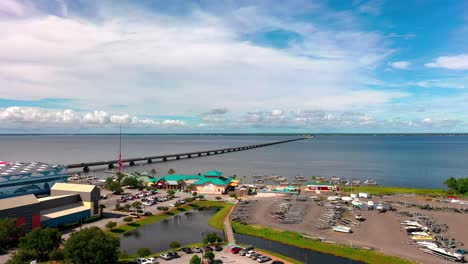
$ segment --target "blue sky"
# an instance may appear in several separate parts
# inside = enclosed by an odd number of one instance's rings
[[[127,132],[299,132],[468,132],[468,116],[465,111],[468,99],[468,3],[464,1],[393,1],[385,0],[323,1],[287,0],[280,5],[275,1],[133,1],[1,0],[0,6],[0,133],[78,132],[114,132],[121,123]]]

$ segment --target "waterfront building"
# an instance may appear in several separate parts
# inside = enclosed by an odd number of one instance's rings
[[[175,174],[171,174],[164,176],[157,180],[154,186],[159,189],[179,189],[183,190],[188,186],[192,184],[195,186],[195,191],[199,193],[208,194],[224,194],[231,188],[238,185],[238,181],[234,181],[230,178],[224,177],[220,171],[212,170],[205,173],[196,175]]]
[[[32,194],[0,199],[0,218],[15,218],[17,225],[25,225],[26,232],[41,226],[55,227],[74,222],[78,222],[90,217],[98,215],[100,212],[99,204],[100,194],[100,190],[94,185],[55,183],[50,190],[51,196],[41,198],[37,198]]]
[[[305,190],[308,191],[337,191],[338,189],[339,188],[335,185],[330,184],[332,183],[326,182],[307,182]]]
[[[24,163],[18,162],[12,163],[2,162],[0,165],[0,199],[3,198],[17,196],[22,196],[27,194],[44,195],[50,194],[50,187],[59,182],[66,183],[68,175],[67,167],[60,165],[52,165],[40,162],[32,162]]]

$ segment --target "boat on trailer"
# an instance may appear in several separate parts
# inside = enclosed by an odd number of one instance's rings
[[[350,227],[340,226],[335,226],[334,228],[333,226],[333,231],[337,232],[346,233],[352,233],[352,229]]]
[[[461,254],[456,253],[452,253],[442,248],[429,246],[430,247],[424,247],[419,249],[429,254],[434,255],[447,260],[457,262],[465,262],[464,256]]]

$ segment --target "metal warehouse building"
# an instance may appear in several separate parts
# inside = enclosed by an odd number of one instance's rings
[[[48,195],[50,192],[50,187],[54,185],[57,182],[67,182],[68,172],[66,167],[61,165],[52,165],[40,162],[33,162],[25,163],[15,162],[17,163],[0,162],[0,199],[3,198],[16,196],[20,196],[28,194],[43,195]]]
[[[0,217],[11,217],[16,219],[17,225],[25,224],[26,232],[40,226],[54,227],[82,220],[99,214],[99,210],[100,189],[93,185],[72,184],[62,183],[55,183],[50,190],[51,196],[38,199],[32,194],[0,199]]]

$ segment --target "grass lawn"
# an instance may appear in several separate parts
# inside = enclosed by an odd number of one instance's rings
[[[388,256],[381,253],[369,250],[356,249],[346,246],[336,244],[324,243],[310,240],[302,239],[299,233],[277,230],[265,227],[252,225],[243,225],[237,222],[233,222],[232,225],[236,233],[254,236],[299,247],[306,248],[325,253],[360,261],[367,263],[390,264],[411,264],[416,263],[411,261],[392,256]]]
[[[443,196],[448,195],[446,191],[442,189],[434,189],[412,188],[398,187],[376,186],[357,186],[353,188],[353,193],[363,192],[375,195],[403,194],[431,195],[439,196]],[[351,190],[351,188],[347,186],[342,188],[343,191],[349,193]]]

